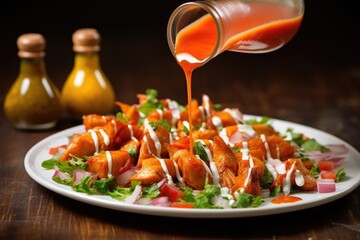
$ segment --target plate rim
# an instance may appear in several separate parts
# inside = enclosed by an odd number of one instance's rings
[[[261,216],[278,214],[302,210],[328,203],[336,200],[345,196],[357,188],[360,184],[360,171],[351,179],[350,186],[343,190],[335,193],[321,193],[324,198],[313,201],[303,200],[290,205],[286,204],[278,204],[273,207],[264,208],[260,207],[256,208],[218,209],[187,209],[130,204],[113,199],[109,196],[93,195],[88,195],[84,193],[79,193],[74,191],[68,186],[59,184],[38,174],[37,171],[45,172],[49,173],[50,170],[47,170],[35,165],[37,158],[46,145],[48,145],[53,140],[63,138],[67,134],[73,133],[85,130],[83,125],[78,125],[59,131],[44,138],[32,146],[25,155],[24,162],[25,169],[29,176],[36,182],[49,190],[66,197],[85,203],[114,210],[142,214],[157,216],[192,218],[232,218]],[[313,132],[317,135],[319,134],[326,138],[330,138],[338,142],[346,145],[349,149],[348,155],[352,156],[351,160],[360,167],[360,163],[356,163],[356,159],[360,161],[360,153],[352,145],[341,139],[324,131],[305,125],[297,123],[269,117],[275,129],[278,130],[279,126],[289,125],[289,127],[305,129],[307,131]],[[263,116],[244,114],[244,119],[253,118],[262,118]],[[302,192],[303,196],[311,193]],[[319,194],[317,193],[312,192],[312,194]]]

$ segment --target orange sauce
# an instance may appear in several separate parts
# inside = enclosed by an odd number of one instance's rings
[[[290,203],[296,202],[301,200],[303,200],[299,197],[288,195],[281,195],[271,200],[271,202],[275,204]]]
[[[284,45],[294,36],[298,29],[302,20],[302,15],[298,16],[291,7],[285,4],[261,3],[247,3],[244,7],[238,8],[229,8],[229,11],[233,11],[231,17],[224,20],[224,24],[227,30],[222,33],[222,38],[226,41],[218,43],[218,35],[219,33],[214,20],[210,14],[205,15],[193,23],[187,26],[179,32],[176,38],[175,49],[176,59],[183,70],[185,74],[187,86],[190,143],[190,152],[193,153],[192,127],[192,111],[191,107],[192,93],[191,85],[192,83],[192,74],[193,70],[203,65],[211,56],[214,52],[217,44],[223,44],[214,56],[225,50],[245,52],[265,52],[274,50]]]

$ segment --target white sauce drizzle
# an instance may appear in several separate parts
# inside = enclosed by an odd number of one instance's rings
[[[172,127],[176,127],[175,126],[177,122],[179,118],[180,120],[180,111],[178,103],[175,101],[173,101],[169,99],[167,99],[168,105],[172,115]]]
[[[103,138],[104,142],[104,143],[107,147],[110,143],[110,139],[106,132],[102,129],[99,130],[99,131]]]
[[[168,181],[169,184],[173,184],[173,181],[171,175],[170,175],[166,164],[164,159],[160,158],[156,158],[159,160],[160,164],[166,175],[166,177]]]
[[[238,123],[243,123],[242,115],[238,109],[233,109],[228,108],[224,109],[224,111],[230,114],[234,120]]]
[[[190,127],[188,126],[190,126],[188,121],[183,121],[182,123],[185,128],[189,131],[190,131]]]
[[[138,139],[135,137],[134,137],[132,125],[129,124],[128,126],[127,124],[128,130],[129,128],[131,140],[138,142]]]
[[[224,141],[224,142],[232,147],[235,145],[232,143],[231,144],[229,138],[227,134],[226,128],[222,128],[219,133],[219,135]]]
[[[169,133],[169,143],[172,144],[173,142],[173,137],[171,131]]]
[[[113,162],[111,154],[109,151],[104,152],[106,153],[106,156],[108,164],[108,177],[111,177],[112,175],[112,162]]]
[[[295,167],[295,163],[293,163],[291,167],[287,173],[286,172],[286,177],[284,178],[282,186],[284,194],[287,195],[290,193],[291,183],[291,175]]]
[[[223,187],[219,190],[221,190],[221,197],[225,198],[229,200],[229,205],[232,206],[235,202],[234,198],[233,197],[230,193],[230,192],[229,188],[225,187]]]
[[[256,133],[253,128],[249,125],[243,124],[238,124],[237,127],[238,131],[243,132],[251,136],[257,135],[256,134]]]
[[[261,139],[264,145],[267,155],[267,161],[275,168],[277,173],[281,174],[285,174],[286,173],[286,169],[285,164],[278,159],[273,159],[271,155],[270,149],[265,135],[263,134],[261,134]]]
[[[215,116],[214,115],[211,119],[211,120],[213,124],[216,128],[218,131],[223,127],[222,121],[219,117]]]
[[[163,111],[160,109],[156,109],[157,113],[158,111],[159,117],[160,120],[163,119]]]
[[[198,109],[200,110],[201,114],[201,118],[203,122],[206,121],[206,114],[204,109],[203,106],[199,106]]]
[[[161,144],[159,140],[151,126],[148,124],[146,125],[145,126],[145,127],[149,133],[152,140],[153,140],[155,148],[156,148],[156,156],[159,157],[160,157],[161,153]],[[149,148],[149,145],[148,146]]]
[[[105,124],[106,122],[106,116],[104,115],[102,115],[102,120]]]
[[[299,170],[297,169],[296,168],[295,175],[295,181],[296,185],[300,187],[304,185],[305,184],[305,180],[303,176]]]
[[[210,101],[208,95],[204,94],[202,98],[202,100],[205,112],[206,116],[205,114],[205,119],[209,118],[210,116]]]
[[[249,167],[246,179],[244,183],[244,189],[248,184],[251,176],[252,170],[254,167],[254,162],[252,157],[250,155],[249,160]]]
[[[175,168],[177,180],[181,183],[184,183],[183,179],[180,173],[179,168],[177,164],[174,160],[172,160]]]
[[[99,140],[96,132],[92,129],[88,130],[88,132],[90,132],[92,138],[94,143],[95,149],[95,153],[93,154],[98,154],[99,152]]]
[[[115,120],[113,120],[115,119],[111,120],[112,125],[113,123],[115,133],[117,133],[118,130],[117,125]]]
[[[242,147],[241,151],[242,155],[242,160],[249,160],[249,155],[248,142],[246,141],[244,141]]]
[[[209,164],[211,171],[212,174],[211,174],[214,186],[215,185],[220,186],[219,175],[219,173],[215,163],[213,159],[212,153],[211,152],[204,142],[205,141],[200,140],[196,140],[196,142],[200,142],[204,145],[204,149],[206,153],[209,160]],[[212,144],[212,143],[210,140],[209,142]]]

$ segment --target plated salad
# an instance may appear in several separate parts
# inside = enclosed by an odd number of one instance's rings
[[[322,193],[336,191],[336,183],[344,178],[346,171],[341,166],[347,151],[345,145],[325,145],[290,128],[281,133],[272,127],[271,119],[264,117],[245,120],[240,110],[233,108],[223,108],[218,104],[214,104],[207,95],[203,95],[200,102],[194,99],[191,103],[192,115],[188,110],[189,106],[182,106],[177,102],[167,98],[159,99],[157,90],[149,89],[143,94],[138,94],[138,104],[116,103],[120,110],[116,115],[101,115],[91,114],[83,116],[85,131],[69,136],[69,142],[48,149],[53,158],[42,161],[42,168],[54,171],[52,178],[57,183],[67,185],[77,192],[88,194],[108,195],[115,199],[131,204],[186,208],[236,208],[259,207],[265,198],[271,198],[272,204],[284,204],[302,200],[295,193],[305,191]],[[189,116],[192,120],[192,134],[190,135]]]

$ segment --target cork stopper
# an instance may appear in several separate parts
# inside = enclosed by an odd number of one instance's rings
[[[22,58],[35,58],[44,57],[45,55],[46,40],[45,39],[41,34],[35,33],[28,33],[20,36],[17,40],[17,45],[19,50],[18,52],[18,56]]]
[[[98,52],[100,49],[100,36],[97,30],[92,28],[84,28],[76,31],[74,33],[72,37],[73,43],[73,50],[76,52]]]

